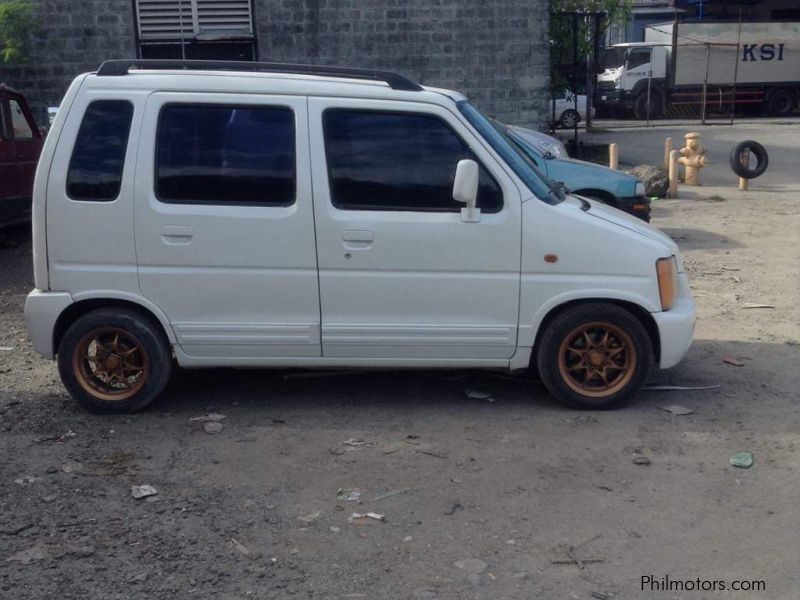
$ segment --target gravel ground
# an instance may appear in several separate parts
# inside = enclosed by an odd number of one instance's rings
[[[653,373],[653,384],[721,385],[706,391],[647,391],[630,408],[604,413],[579,412],[557,406],[536,381],[471,373],[377,372],[320,376],[283,371],[206,371],[177,373],[163,402],[136,416],[95,416],[82,412],[61,388],[54,364],[38,357],[30,347],[22,317],[24,298],[32,284],[29,234],[19,229],[0,236],[0,598],[84,600],[188,598],[584,599],[795,598],[800,581],[797,569],[797,481],[800,474],[799,325],[800,199],[795,195],[704,188],[687,199],[655,202],[654,221],[681,244],[700,310],[696,341],[687,359],[673,370]],[[761,580],[767,589],[760,592],[641,592],[641,577],[712,581]],[[194,416],[224,414],[221,433],[207,433]],[[749,469],[732,468],[728,458],[742,450],[753,451],[756,463]],[[140,500],[131,497],[131,485],[153,485],[159,493]],[[495,402],[468,399],[468,388],[491,392]],[[694,411],[678,417],[659,408],[674,403]],[[372,511],[385,515],[385,521],[349,517]],[[745,309],[745,302],[772,304],[772,309]]]

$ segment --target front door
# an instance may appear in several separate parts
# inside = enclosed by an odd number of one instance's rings
[[[322,317],[322,349],[324,358],[357,357],[419,365],[448,363],[502,364],[516,349],[520,273],[521,211],[520,194],[514,183],[481,142],[447,109],[431,105],[370,100],[309,98],[309,110]],[[478,222],[465,222],[451,193],[457,161],[466,158],[477,160],[481,166],[478,206],[483,210]]]
[[[155,93],[148,99],[139,147],[135,217],[137,262],[142,293],[164,311],[172,324],[186,362],[222,364],[256,364],[268,357],[320,357],[320,317],[308,147],[306,98],[300,97],[265,97],[231,94]]]

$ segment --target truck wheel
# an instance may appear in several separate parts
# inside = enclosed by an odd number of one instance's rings
[[[61,341],[58,351],[58,367],[63,384],[78,403],[91,412],[104,413],[126,413],[138,411],[155,400],[163,390],[169,379],[172,365],[168,344],[158,326],[137,312],[123,309],[100,309],[83,315],[69,327]]]
[[[663,112],[663,102],[660,92],[653,90],[650,93],[650,101],[648,104],[648,96],[646,90],[637,96],[634,102],[634,116],[639,120],[656,119],[660,118]]]
[[[559,126],[565,129],[574,128],[575,126],[580,120],[579,114],[573,109],[568,109],[562,113],[559,120]]]
[[[791,115],[794,111],[796,107],[797,99],[795,95],[791,90],[785,89],[776,89],[769,97],[767,102],[769,114],[776,117],[786,117]]]
[[[641,389],[647,379],[653,358],[653,351],[648,334],[639,320],[621,307],[606,303],[593,303],[574,306],[567,309],[550,323],[541,338],[537,355],[537,366],[543,382],[552,395],[561,402],[576,408],[602,410],[616,407],[628,401]]]

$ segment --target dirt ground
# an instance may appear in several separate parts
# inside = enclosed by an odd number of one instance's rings
[[[795,599],[800,581],[797,568],[798,532],[797,480],[800,475],[800,311],[800,196],[775,192],[741,194],[728,189],[704,188],[693,198],[655,202],[653,223],[678,240],[700,309],[695,344],[681,366],[652,374],[652,384],[720,385],[706,391],[646,391],[629,408],[605,413],[578,412],[557,406],[536,381],[467,373],[383,372],[298,377],[294,372],[226,371],[179,372],[163,402],[136,416],[92,416],[77,408],[60,385],[55,366],[32,352],[22,318],[23,301],[32,284],[29,234],[22,229],[0,235],[0,595],[9,600],[324,598],[417,599]],[[641,591],[642,577],[725,582],[725,591]],[[222,432],[210,434],[193,418],[210,413],[224,414]],[[732,581],[764,581],[765,592],[728,592]],[[752,450],[756,462],[747,470],[730,466],[731,455]],[[131,485],[154,485],[159,494],[138,501],[131,496]],[[494,403],[466,398],[469,388],[491,392]],[[385,514],[385,521],[349,519],[353,512]],[[678,417],[659,408],[676,404],[694,411]],[[771,304],[775,308],[745,308],[747,302]],[[722,362],[728,356],[744,366]]]

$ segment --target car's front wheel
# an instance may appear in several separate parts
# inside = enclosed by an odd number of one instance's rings
[[[137,411],[154,401],[161,394],[169,379],[172,365],[168,344],[157,324],[138,312],[122,309],[99,309],[83,315],[68,328],[61,341],[58,352],[58,366],[62,381],[69,392],[83,407],[93,412],[108,413],[124,413]]]
[[[559,122],[560,127],[565,129],[574,128],[580,119],[579,114],[573,109],[568,109],[562,113],[560,117]]]
[[[646,382],[653,359],[653,350],[649,336],[641,322],[628,311],[616,305],[607,303],[590,303],[569,307],[551,321],[541,337],[537,353],[537,368],[546,387],[557,400],[572,406],[585,409],[609,409],[623,404],[632,398]]]

